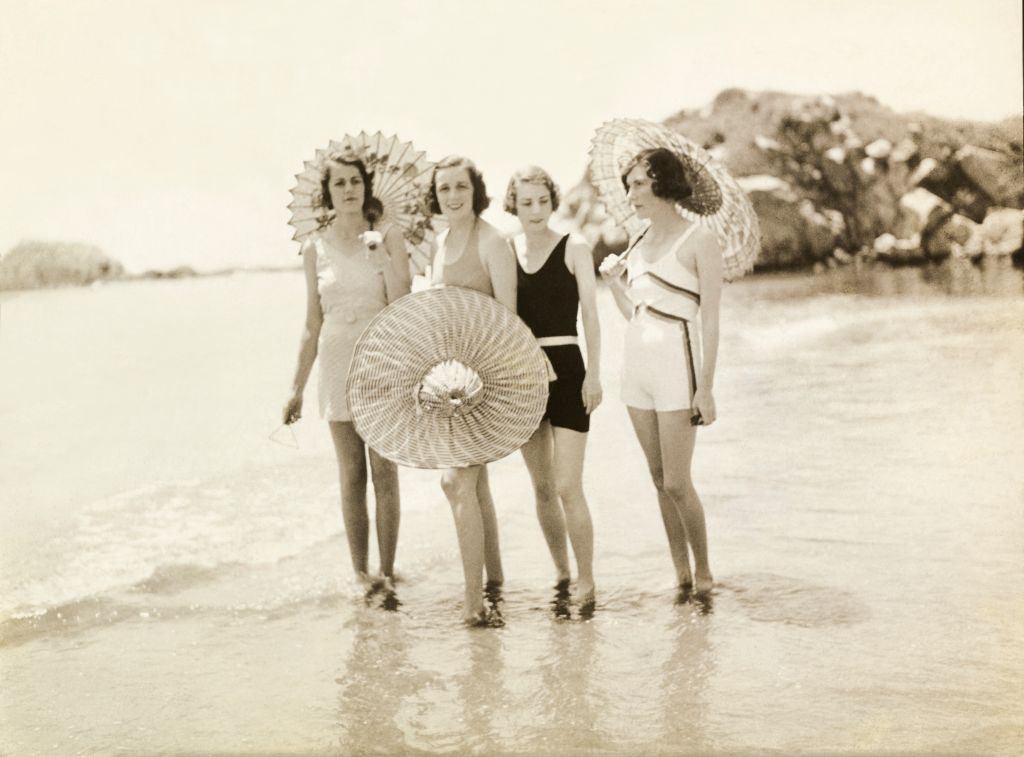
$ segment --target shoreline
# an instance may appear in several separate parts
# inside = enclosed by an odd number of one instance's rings
[[[975,258],[949,258],[940,261],[928,260],[909,262],[894,262],[853,257],[848,263],[799,265],[752,271],[735,282],[726,282],[725,287],[734,286],[740,281],[769,280],[775,278],[821,278],[846,275],[850,277],[893,274],[898,275],[907,272],[930,272],[954,269],[984,271],[1020,271],[1024,276],[1024,254],[1009,256],[986,256]],[[194,271],[182,272],[178,269],[128,274],[114,278],[100,279],[84,284],[68,283],[26,288],[0,289],[0,303],[15,296],[29,292],[86,289],[92,287],[154,281],[168,282],[218,278],[238,275],[295,273],[302,270],[302,265],[224,268],[208,271]],[[604,286],[603,281],[598,277],[598,286]]]

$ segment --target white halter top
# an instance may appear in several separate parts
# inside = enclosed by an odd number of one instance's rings
[[[629,251],[627,259],[627,273],[628,293],[636,311],[644,310],[676,320],[694,321],[698,315],[700,299],[700,286],[698,278],[680,263],[677,256],[678,251],[698,226],[693,225],[681,234],[669,251],[650,264],[636,251],[642,241],[642,235]]]

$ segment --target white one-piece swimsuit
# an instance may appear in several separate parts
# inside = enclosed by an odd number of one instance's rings
[[[699,279],[679,262],[677,253],[697,227],[692,226],[683,232],[669,251],[650,264],[642,257],[643,237],[637,240],[628,254],[626,274],[628,286],[627,293],[635,311],[626,329],[621,388],[621,397],[626,406],[662,412],[691,409],[701,363],[698,320],[700,297]]]
[[[352,421],[346,394],[347,377],[356,342],[374,316],[388,305],[382,267],[366,253],[357,251],[344,252],[335,247],[325,235],[315,237],[317,284],[323,316],[318,345],[319,379],[318,383],[320,416],[329,421]]]

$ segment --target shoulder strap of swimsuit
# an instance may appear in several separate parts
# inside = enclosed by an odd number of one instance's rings
[[[669,256],[673,256],[677,253],[679,249],[686,241],[692,233],[697,227],[696,223],[694,223],[685,231],[679,237],[669,252]]]
[[[633,250],[646,234],[649,230],[650,227],[646,227],[643,231],[639,233],[633,241],[629,244],[627,248],[623,254],[623,259],[627,258]]]

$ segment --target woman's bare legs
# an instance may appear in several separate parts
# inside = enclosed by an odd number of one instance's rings
[[[488,471],[486,466],[480,466],[480,472],[477,480],[476,493],[482,519],[484,543],[484,561],[488,586],[499,587],[504,582],[495,506],[489,485]]]
[[[342,514],[353,567],[357,577],[365,583],[369,582],[367,562],[368,558],[368,533],[369,527],[366,502],[367,473],[364,442],[355,431],[352,422],[330,421],[329,425],[335,448],[339,471]]]
[[[568,580],[570,576],[566,534],[571,542],[577,563],[579,600],[585,603],[593,600],[595,591],[593,572],[593,526],[583,491],[582,474],[587,434],[560,427],[552,427],[548,421],[544,421],[524,447],[522,453],[534,487],[538,519],[556,567],[558,584]]]
[[[694,558],[694,589],[697,594],[709,593],[713,584],[713,578],[709,567],[707,538],[704,509],[691,479],[691,464],[698,427],[690,425],[690,410],[657,413],[659,436],[664,473],[663,487],[666,493],[675,504],[684,524],[688,542]]]
[[[681,587],[693,587],[693,578],[689,562],[686,527],[680,512],[675,503],[665,490],[661,443],[659,437],[658,414],[653,410],[646,410],[627,407],[637,437],[646,458],[652,479],[656,488],[659,507],[668,539],[671,555],[677,575],[677,584]]]
[[[484,525],[477,493],[477,487],[482,465],[466,468],[454,468],[446,470],[442,475],[442,488],[452,508],[463,567],[465,584],[465,595],[463,619],[467,622],[476,623],[483,619]]]
[[[567,588],[570,578],[565,514],[559,504],[555,482],[553,442],[551,428],[548,421],[544,420],[521,450],[534,489],[537,517],[556,568],[556,586]]]
[[[380,564],[380,573],[388,582],[394,579],[394,564],[400,524],[400,495],[397,465],[369,449],[370,470],[373,484],[376,507],[376,527]]]
[[[554,472],[555,488],[565,514],[566,526],[576,560],[578,575],[577,589],[579,601],[583,603],[592,602],[595,596],[595,585],[593,573],[593,557],[594,541],[592,520],[583,490],[582,480],[587,434],[562,427],[553,427]]]

